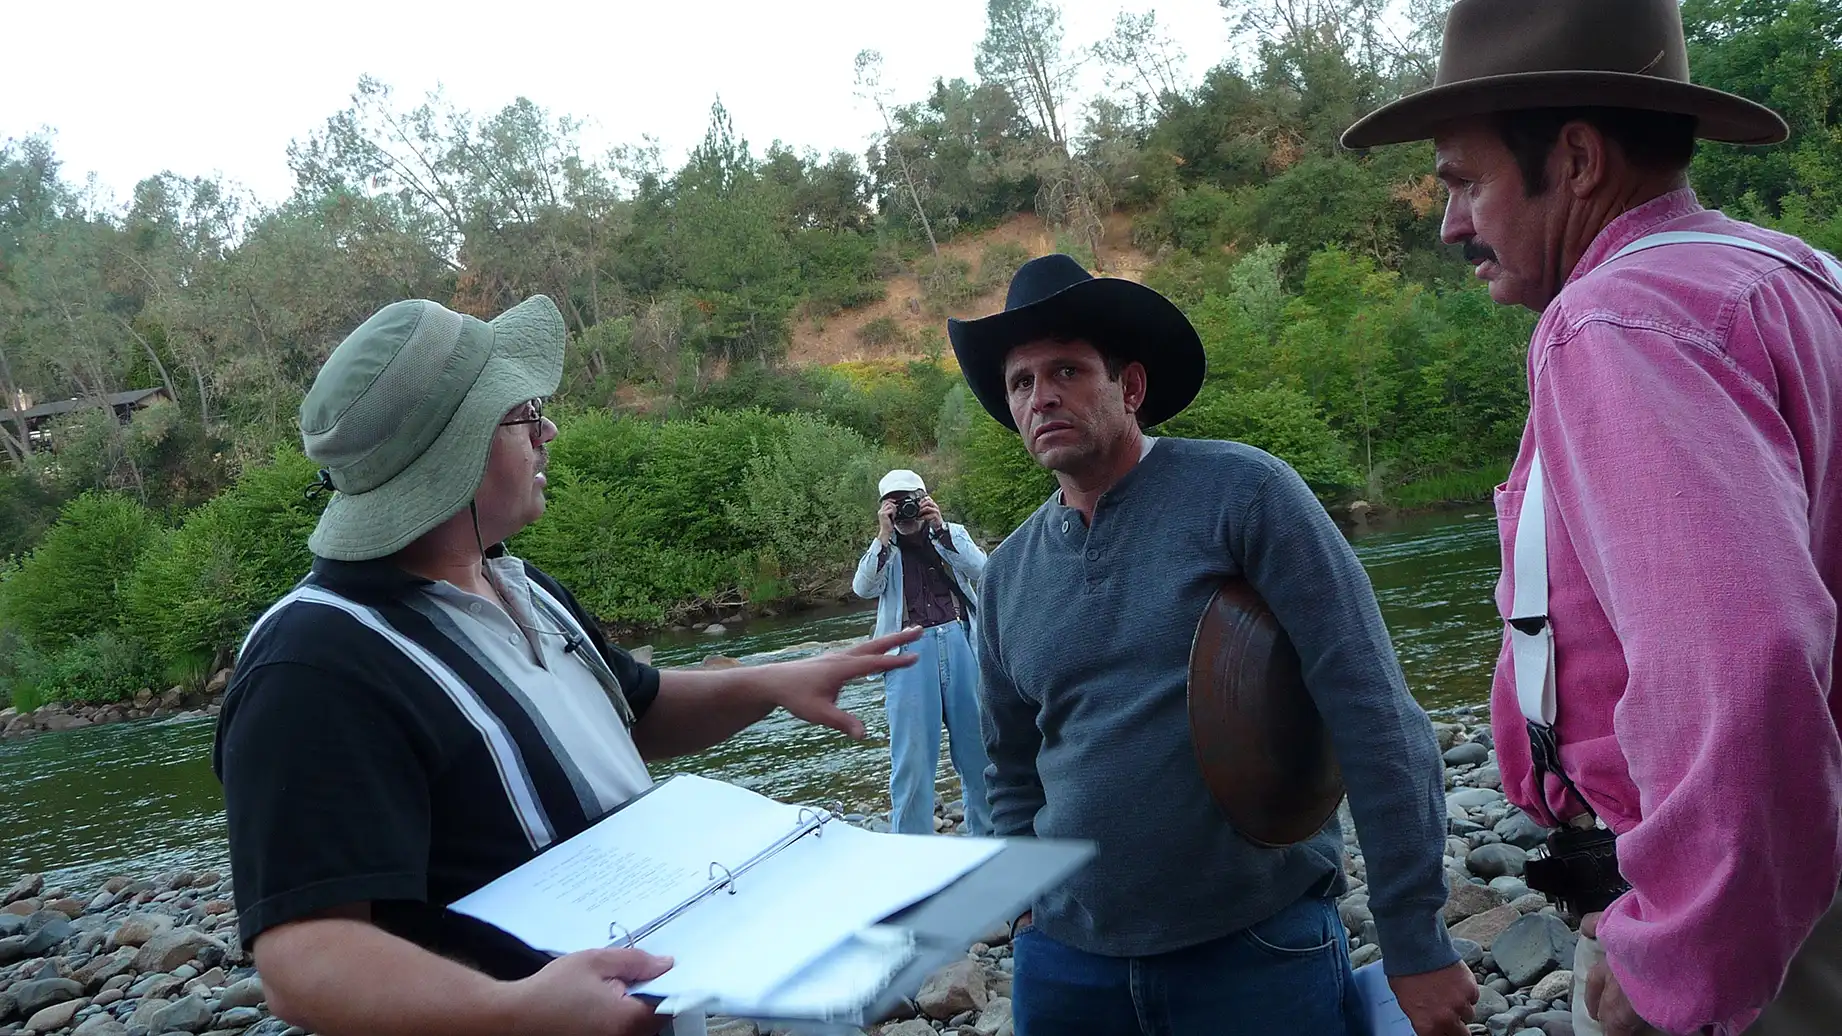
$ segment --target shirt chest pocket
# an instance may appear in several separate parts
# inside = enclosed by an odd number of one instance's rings
[[[1495,515],[1499,533],[1500,555],[1500,572],[1495,591],[1495,597],[1500,616],[1508,618],[1513,604],[1514,545],[1525,493],[1521,488],[1511,489],[1507,482],[1494,490]]]

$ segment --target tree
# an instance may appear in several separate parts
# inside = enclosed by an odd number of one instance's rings
[[[690,342],[709,359],[777,358],[789,337],[787,320],[797,298],[797,267],[782,216],[782,200],[761,175],[758,162],[719,99],[712,106],[709,130],[668,187],[645,200],[636,216],[636,235],[645,238],[647,249],[662,262],[653,272],[660,288],[672,283],[687,291],[701,320],[691,329]]]
[[[936,238],[948,240],[964,226],[985,225],[1032,206],[1037,187],[1035,157],[1041,143],[1008,90],[997,84],[974,85],[959,79],[936,81],[926,99],[891,109],[890,114],[904,157],[919,189],[919,199]],[[899,225],[911,217],[912,208],[902,196],[904,179],[886,144],[872,153],[870,173],[885,218]]]
[[[547,294],[559,304],[571,329],[582,330],[601,318],[607,305],[604,266],[612,235],[625,220],[624,207],[605,171],[583,157],[576,139],[582,124],[568,115],[554,117],[525,98],[520,98],[476,126],[457,125],[454,144],[465,158],[467,177],[463,194],[468,233],[462,255],[466,266],[457,289],[457,304],[476,315],[490,316],[537,292]]]
[[[1842,0],[1685,0],[1682,10],[1691,66],[1697,82],[1734,93],[1770,107],[1786,119],[1792,134],[1785,143],[1764,148],[1699,147],[1690,178],[1709,205],[1738,210],[1736,214],[1765,222],[1783,221],[1784,230],[1815,238],[1819,247],[1842,248]]]
[[[912,210],[923,228],[933,255],[938,259],[939,247],[922,201],[920,188],[907,159],[903,145],[890,119],[881,80],[882,57],[879,51],[867,49],[859,52],[855,61],[857,91],[859,96],[870,101],[876,108],[884,126],[883,147],[885,154],[893,154]]]
[[[1042,143],[1033,156],[1038,187],[1033,206],[1045,220],[1078,234],[1097,264],[1104,219],[1112,204],[1102,176],[1069,147],[1063,109],[1079,61],[1062,50],[1063,30],[1058,9],[1044,0],[987,0],[988,28],[975,57],[975,70],[985,82],[1000,85],[1014,97],[1020,109],[1031,115]]]
[[[1266,88],[1288,122],[1302,130],[1304,138],[1326,154],[1337,153],[1337,138],[1353,121],[1426,78],[1430,57],[1424,48],[1428,37],[1418,28],[1404,41],[1391,30],[1393,0],[1218,0],[1236,35],[1255,50],[1256,82]],[[1410,16],[1425,19],[1430,8],[1425,0],[1411,0],[1417,4]]]
[[[242,231],[240,202],[215,181],[200,179],[186,181],[169,172],[139,182],[115,253],[122,292],[138,298],[142,323],[156,326],[165,346],[192,374],[200,425],[210,427],[213,393],[206,380],[218,364],[220,349],[243,347],[240,313],[247,300],[234,284],[225,284],[226,261]],[[182,398],[153,343],[130,320],[116,316],[124,332],[141,347],[173,399]]]
[[[17,467],[23,467],[31,452],[30,438],[21,407],[22,395],[12,374],[6,353],[4,339],[0,337],[0,393],[4,393],[5,414],[12,427],[0,423],[0,440],[10,461]]]
[[[1004,86],[1033,120],[1038,131],[1055,146],[1066,150],[1062,108],[1077,65],[1062,49],[1063,30],[1058,9],[1045,0],[987,0],[988,27],[975,58],[975,70],[982,80]]]
[[[434,90],[421,105],[406,111],[397,109],[391,87],[369,76],[362,77],[353,95],[351,106],[328,119],[323,131],[289,147],[289,160],[302,194],[345,196],[365,210],[363,221],[375,227],[402,226],[438,260],[458,272],[469,223],[466,205],[468,155],[463,143],[469,132],[468,119]]]
[[[1160,117],[1165,114],[1171,101],[1183,91],[1179,70],[1186,58],[1181,46],[1158,25],[1155,11],[1147,10],[1137,15],[1123,10],[1117,16],[1112,35],[1093,46],[1094,55],[1108,68],[1108,85],[1114,89],[1129,92],[1140,107]]]

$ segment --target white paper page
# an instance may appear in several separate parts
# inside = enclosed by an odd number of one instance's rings
[[[800,971],[765,998],[747,1002],[731,1000],[702,1002],[703,998],[668,999],[659,1005],[660,1013],[675,1014],[696,1008],[731,1016],[829,1021],[850,1018],[879,994],[892,977],[912,960],[915,952],[912,934],[900,928],[880,926],[859,933]]]
[[[819,837],[807,836],[738,878],[738,894],[717,893],[640,943],[642,950],[675,958],[675,968],[661,976],[634,989],[655,996],[715,996],[726,1002],[760,1002],[809,964],[883,918],[942,889],[998,852],[1004,843],[994,839],[874,834],[834,822]]]
[[[1381,962],[1377,961],[1355,970],[1354,974],[1358,990],[1362,995],[1367,1011],[1367,1030],[1370,1036],[1416,1036],[1411,1022],[1400,1008],[1396,997],[1388,983]]]
[[[800,824],[800,809],[723,782],[688,775],[675,777],[593,827],[450,905],[453,909],[499,927],[533,947],[559,954],[609,945],[611,921],[634,933],[710,885],[712,861],[734,870],[788,834]]]

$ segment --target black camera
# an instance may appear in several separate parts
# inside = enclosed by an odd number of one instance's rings
[[[1631,887],[1620,873],[1616,851],[1616,835],[1602,828],[1565,827],[1548,836],[1545,855],[1529,858],[1522,877],[1529,888],[1545,895],[1576,922],[1586,914],[1602,911]]]
[[[899,521],[915,521],[919,519],[921,511],[923,496],[918,493],[909,493],[898,501],[894,513],[894,520]]]

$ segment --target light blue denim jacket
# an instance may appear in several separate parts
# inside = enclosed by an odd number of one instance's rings
[[[861,598],[879,600],[873,636],[878,637],[897,632],[902,628],[904,607],[900,540],[892,541],[888,560],[879,569],[878,556],[882,544],[873,537],[860,560],[853,582],[853,590]],[[948,522],[947,527],[954,549],[939,552],[962,591],[975,607],[979,597],[979,585],[988,557],[972,539],[963,525]],[[968,640],[976,654],[978,642],[978,614],[968,616]]]

